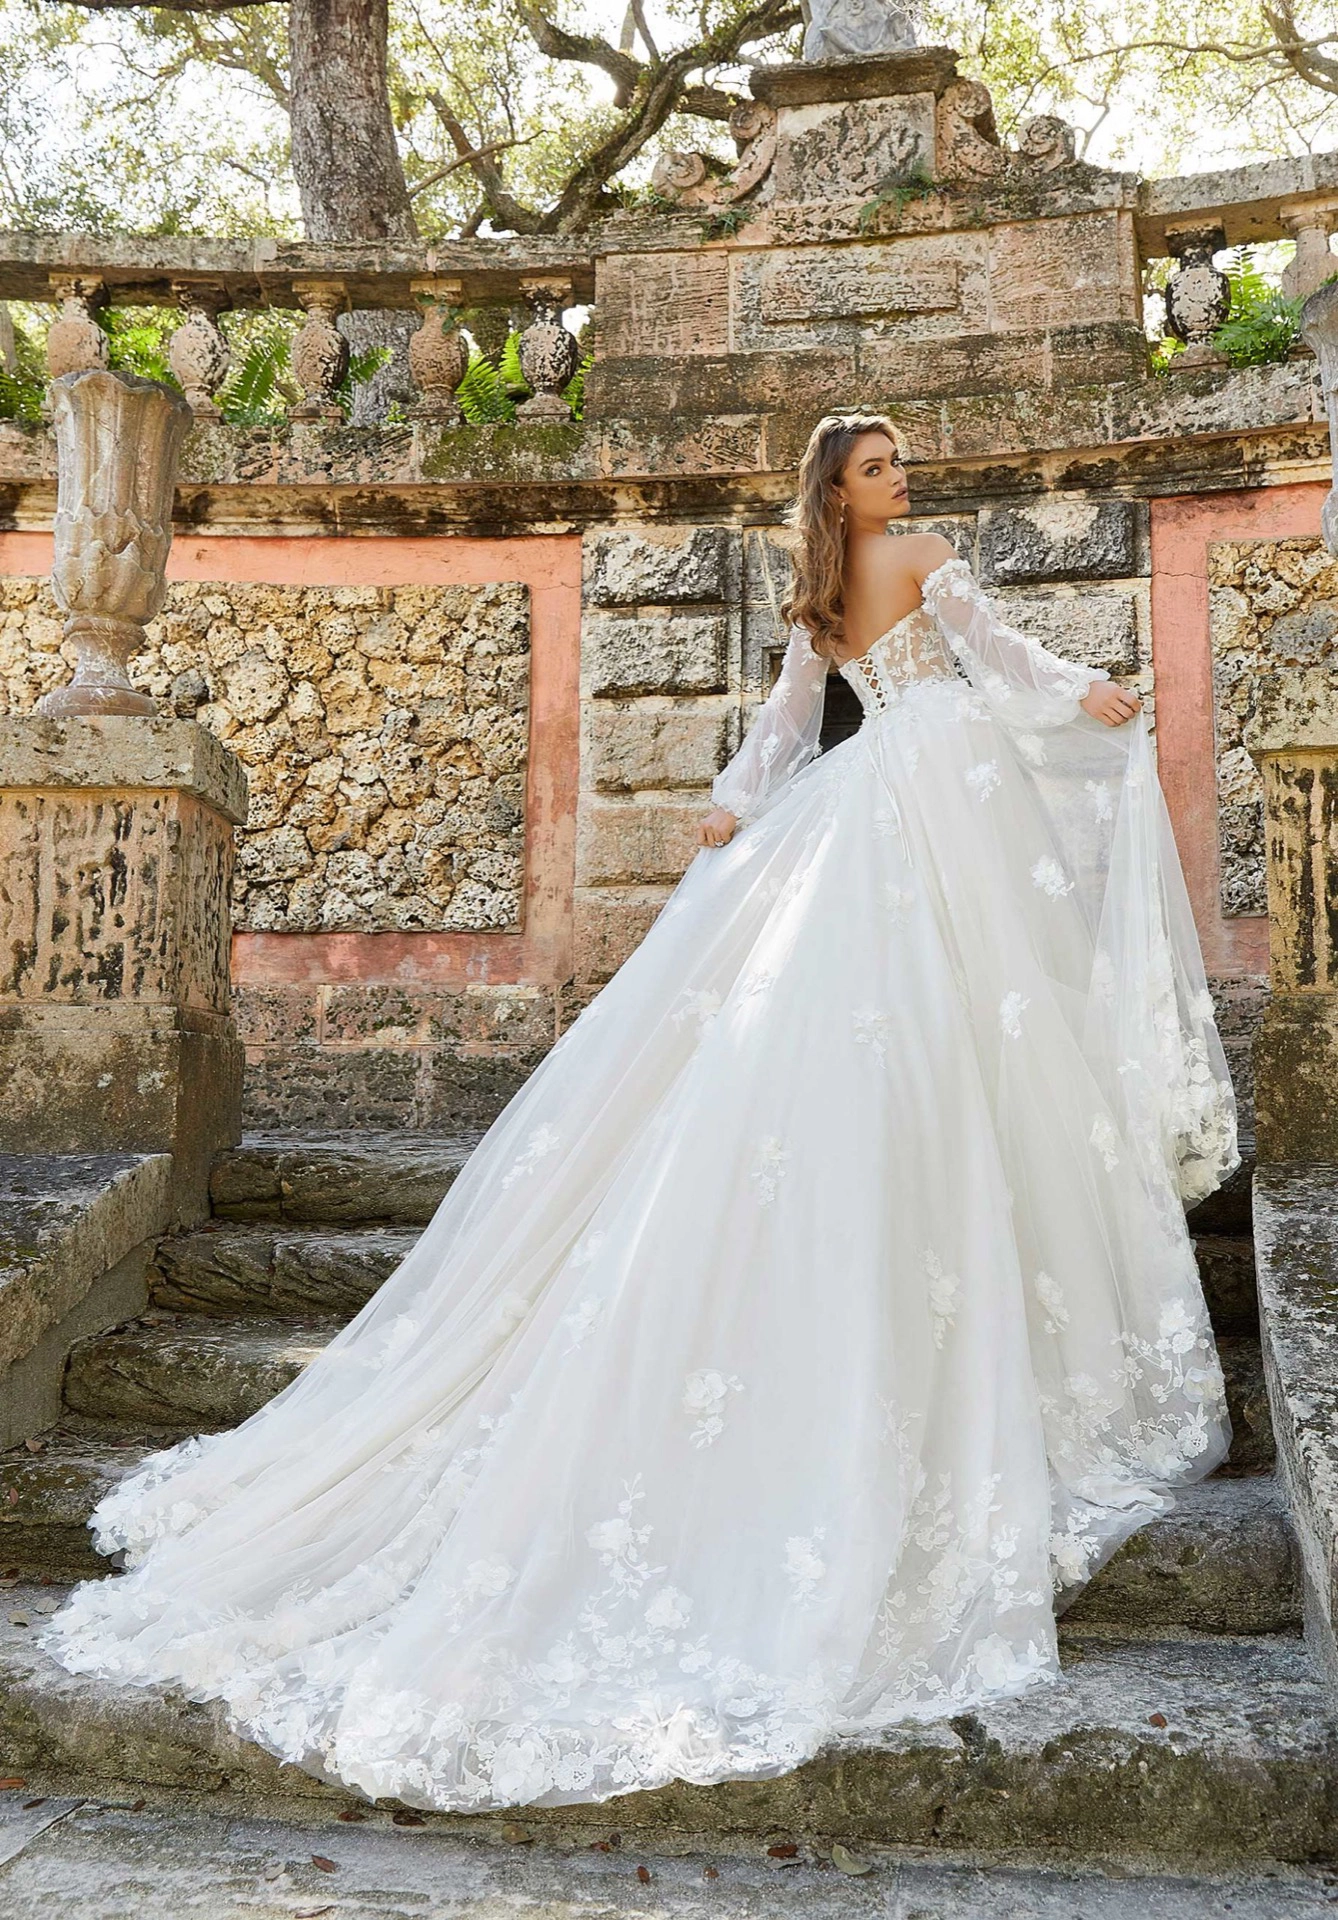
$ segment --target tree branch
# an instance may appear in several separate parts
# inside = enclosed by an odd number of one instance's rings
[[[560,27],[537,7],[521,1],[518,11],[537,48],[548,57],[597,66],[613,79],[615,86],[615,104],[620,108],[626,106],[646,68],[643,62],[614,47],[601,36],[575,33]]]
[[[475,148],[462,125],[438,89],[430,89],[426,96],[456,150],[459,163],[468,166],[484,191],[486,210],[518,234],[534,234],[551,231],[544,223],[545,216],[515,199],[507,189],[493,157],[496,147]],[[482,209],[471,220],[475,231],[484,214]]]

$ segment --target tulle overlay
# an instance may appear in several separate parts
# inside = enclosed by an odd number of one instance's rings
[[[1236,1166],[1234,1104],[1143,719],[1105,729],[1077,706],[1094,678],[1009,631],[960,562],[926,582],[926,606],[844,670],[868,710],[858,736],[813,759],[824,666],[795,629],[780,681],[716,791],[745,821],[727,848],[699,853],[648,937],[496,1121],[408,1258],[295,1383],[239,1428],[162,1451],[104,1498],[92,1520],[100,1551],[124,1550],[128,1572],[78,1587],[41,1638],[68,1669],[224,1700],[233,1725],[282,1757],[369,1794],[445,1809],[596,1800],[631,1789],[785,1772],[830,1740],[968,1708],[1057,1675],[1055,1610],[1131,1532],[1222,1459],[1229,1435],[1219,1370],[1182,1210]]]

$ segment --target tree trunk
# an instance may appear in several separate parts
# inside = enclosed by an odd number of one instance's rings
[[[307,239],[331,242],[410,239],[418,237],[391,118],[387,80],[388,0],[290,0],[292,162]],[[394,356],[356,397],[354,419],[357,425],[383,419],[392,402],[406,407],[412,396],[406,347],[416,323],[412,314],[358,312],[343,316],[341,327],[355,352],[386,345]]]
[[[290,0],[292,166],[300,196],[304,226],[308,239],[335,241],[415,238],[416,231],[390,113],[387,79],[388,0]]]

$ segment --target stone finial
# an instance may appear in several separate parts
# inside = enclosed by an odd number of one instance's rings
[[[561,315],[572,296],[571,279],[553,275],[522,278],[520,287],[535,317],[520,335],[519,354],[522,371],[533,392],[517,409],[518,416],[528,418],[568,418],[571,410],[561,394],[581,362],[577,341],[562,323]]]
[[[154,703],[131,687],[126,664],[143,643],[143,627],[162,608],[176,464],[192,416],[186,402],[163,384],[102,369],[64,374],[50,387],[59,467],[52,581],[56,601],[68,613],[64,633],[79,655],[73,681],[43,698],[38,711],[48,716],[155,713]]]
[[[1329,423],[1333,477],[1333,485],[1321,511],[1321,526],[1325,543],[1331,552],[1338,554],[1338,280],[1322,287],[1308,298],[1302,310],[1301,337],[1318,359],[1320,384]]]
[[[463,283],[458,279],[431,278],[412,281],[410,290],[423,307],[422,323],[410,340],[408,351],[410,371],[419,395],[412,412],[416,418],[445,425],[458,423],[464,417],[454,394],[468,366],[469,348],[456,319],[463,299]]]
[[[293,374],[305,396],[292,413],[294,420],[342,422],[343,414],[335,397],[349,370],[349,347],[335,320],[347,304],[343,281],[316,280],[294,285],[294,291],[308,317],[294,338],[291,357]]]
[[[1338,225],[1338,195],[1323,200],[1290,207],[1284,205],[1279,211],[1280,223],[1295,242],[1296,252],[1282,274],[1282,290],[1288,298],[1305,297],[1316,291],[1329,278],[1338,272],[1338,259],[1330,249],[1328,236]]]
[[[214,397],[227,375],[231,360],[230,350],[217,324],[217,315],[229,302],[224,288],[197,282],[173,281],[172,288],[187,318],[172,336],[168,355],[169,365],[196,417],[218,419],[219,413]]]
[[[91,315],[105,304],[105,288],[99,279],[85,277],[52,275],[51,292],[62,304],[62,311],[49,330],[47,342],[48,372],[53,380],[69,374],[107,367],[109,360],[109,342],[106,334]]]
[[[1226,275],[1213,264],[1213,255],[1226,246],[1225,234],[1220,224],[1166,231],[1166,245],[1178,264],[1165,292],[1167,327],[1173,336],[1185,342],[1185,351],[1171,365],[1185,369],[1222,364],[1222,356],[1212,347],[1212,335],[1226,320],[1230,307],[1230,284]]]
[[[841,62],[885,53],[911,50],[918,44],[909,11],[887,4],[887,0],[802,0],[805,28],[802,52],[803,61],[811,63]]]

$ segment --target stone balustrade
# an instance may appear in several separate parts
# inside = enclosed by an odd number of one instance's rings
[[[1217,363],[1210,337],[1227,317],[1229,294],[1227,279],[1213,264],[1213,256],[1228,247],[1292,239],[1297,251],[1282,275],[1282,291],[1291,298],[1309,296],[1338,272],[1338,256],[1330,248],[1330,236],[1338,231],[1338,152],[1261,163],[1219,172],[1143,183],[1134,222],[1143,259],[1172,258],[1176,264],[1165,294],[1170,331],[1185,342],[1186,351],[1170,364],[1178,372]]]
[[[198,420],[218,419],[217,396],[229,372],[232,357],[218,319],[226,310],[288,309],[305,316],[292,342],[292,372],[302,394],[291,415],[300,422],[341,421],[337,395],[349,367],[349,345],[338,325],[339,315],[357,310],[411,310],[422,315],[408,355],[416,392],[415,417],[449,426],[462,418],[455,394],[470,357],[460,320],[490,309],[531,316],[521,331],[519,359],[533,393],[522,405],[524,416],[565,420],[571,411],[561,395],[580,362],[577,342],[562,320],[564,310],[594,301],[594,259],[568,243],[477,241],[431,250],[370,246],[279,245],[273,242],[107,240],[92,236],[0,234],[0,299],[56,304],[60,311],[49,333],[48,364],[52,378],[107,366],[108,339],[93,317],[106,306],[175,307],[187,316],[170,338],[169,364]]]

